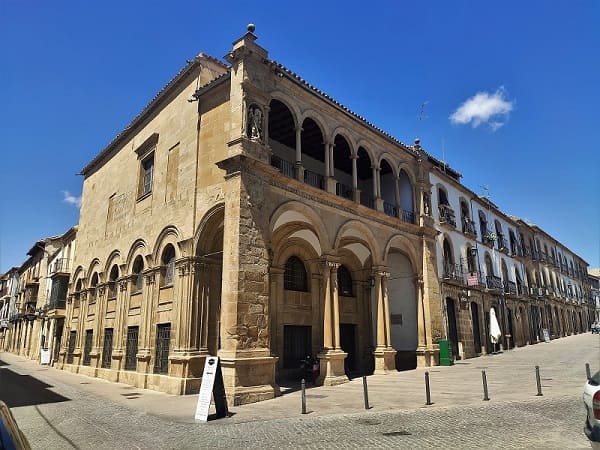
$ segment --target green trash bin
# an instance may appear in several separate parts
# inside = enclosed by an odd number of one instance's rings
[[[446,339],[442,339],[439,341],[440,359],[440,366],[449,366],[454,364],[454,356],[452,350],[452,346],[450,340]]]

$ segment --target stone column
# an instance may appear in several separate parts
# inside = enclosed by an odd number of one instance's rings
[[[327,178],[329,177],[331,172],[330,161],[330,155],[332,146],[333,145],[328,142],[324,142],[325,150],[325,177]]]
[[[399,179],[395,177],[394,182],[394,186],[395,202],[397,210],[396,215],[397,217],[402,218],[400,199],[399,184]]]
[[[360,191],[358,188],[358,174],[357,163],[358,157],[357,155],[353,155],[351,156],[352,164],[352,177],[353,199],[356,203],[360,203]]]
[[[150,363],[151,357],[151,343],[150,338],[153,325],[152,317],[154,310],[154,301],[156,273],[159,269],[155,268],[143,271],[144,282],[142,290],[142,299],[140,307],[139,343],[138,352],[136,356],[137,360],[138,372],[146,374],[152,373],[152,367]],[[144,379],[144,384],[147,382]]]
[[[263,123],[264,123],[263,129],[264,143],[268,148],[269,145],[269,128],[268,123],[269,125],[269,118],[270,108],[267,104],[263,107],[264,113],[264,119]]]
[[[317,355],[320,360],[320,374],[316,383],[326,385],[336,385],[348,381],[344,367],[344,361],[347,354],[341,350],[339,343],[339,297],[337,291],[337,270],[340,264],[336,262],[325,260],[322,265],[323,271],[323,286],[324,318],[323,322],[324,342],[324,347],[322,352]]]
[[[389,273],[385,271],[378,270],[375,274],[375,286],[377,294],[377,337],[376,348],[374,352],[375,360],[375,374],[385,374],[395,370],[395,359],[396,351],[391,347],[389,305],[387,289],[387,280]]]

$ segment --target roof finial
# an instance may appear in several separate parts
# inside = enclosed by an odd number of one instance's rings
[[[254,33],[255,29],[255,25],[253,23],[249,23],[247,26],[247,28],[248,32],[253,33]]]

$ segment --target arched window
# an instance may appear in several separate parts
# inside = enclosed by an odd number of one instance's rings
[[[175,251],[174,247],[170,244],[168,244],[163,251],[161,259],[163,269],[162,286],[172,286],[174,277],[175,255]]]
[[[292,256],[285,262],[284,277],[284,289],[295,291],[308,292],[308,286],[306,269],[302,261],[297,256]]]
[[[467,265],[467,269],[469,273],[479,272],[478,271],[478,265],[477,256],[478,256],[477,252],[477,248],[473,247],[468,247],[466,250]]]
[[[90,288],[92,288],[91,295],[91,300],[92,302],[96,300],[97,296],[97,290],[96,288],[98,284],[99,280],[98,273],[94,272],[92,276],[90,284]]]
[[[338,289],[339,295],[349,297],[353,297],[353,286],[352,277],[351,273],[345,265],[341,265],[337,271]]]
[[[444,278],[454,278],[455,267],[454,263],[454,259],[451,245],[448,239],[444,237],[443,246]]]
[[[133,292],[138,292],[142,290],[143,284],[143,273],[144,265],[142,256],[138,255],[134,261],[133,268],[134,282],[133,287]]]
[[[115,298],[117,295],[117,280],[119,276],[119,272],[118,267],[115,263],[111,269],[109,277],[108,294],[108,298]]]

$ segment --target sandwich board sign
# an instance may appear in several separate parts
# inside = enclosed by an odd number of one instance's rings
[[[207,422],[208,418],[211,399],[214,398],[216,413],[216,418],[221,418],[226,417],[228,412],[227,403],[220,363],[218,356],[207,356],[205,363],[195,416],[195,421]]]

